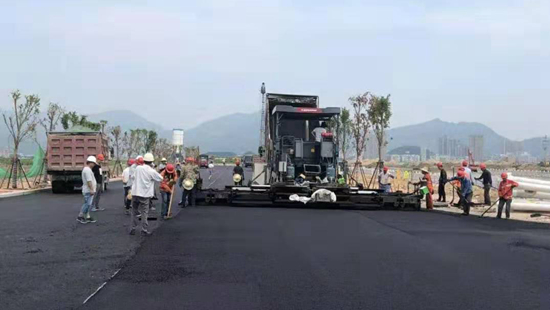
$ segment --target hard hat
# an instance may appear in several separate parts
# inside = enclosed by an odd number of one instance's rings
[[[468,167],[468,162],[465,160],[462,162],[462,166],[466,167],[467,165]]]
[[[442,166],[443,168],[443,164],[440,162],[438,162],[437,165],[437,167],[441,168]]]
[[[421,172],[428,173],[429,173],[429,171],[427,167],[423,167],[421,170]]]
[[[166,168],[165,168],[168,173],[174,173],[175,169],[174,165],[172,164],[167,164]]]
[[[465,172],[463,170],[459,170],[457,173],[457,175],[459,178],[463,178],[465,176]]]
[[[194,158],[192,157],[187,157],[185,161],[188,163],[194,162]]]
[[[149,153],[146,153],[143,158],[145,162],[152,162],[154,161],[154,157],[153,154]]]
[[[194,185],[193,181],[189,179],[185,179],[183,183],[183,186],[185,190],[190,190],[192,189]]]
[[[504,171],[501,175],[502,180],[503,179],[507,179],[508,178],[508,174],[505,172]]]
[[[233,181],[236,183],[240,182],[242,178],[243,177],[239,174],[234,174],[233,177]]]
[[[485,163],[481,163],[480,166],[480,167],[482,170],[486,169],[486,164]]]
[[[128,162],[127,161],[128,165],[133,165],[135,163],[135,159],[131,159],[133,158],[127,160],[129,161]]]
[[[136,161],[137,166],[138,165],[142,165],[144,164],[144,160],[143,157],[140,156]]]
[[[163,157],[161,160],[161,162],[166,162],[167,160],[167,159]]]
[[[389,168],[385,166],[384,168],[383,166],[383,171],[386,172],[390,169]]]
[[[105,159],[104,155],[103,154],[99,154],[95,157],[97,157],[97,160],[102,161],[106,160]]]
[[[136,161],[137,161],[141,158],[143,158],[143,156],[139,155],[136,157]]]
[[[88,156],[87,161],[88,162],[92,162],[96,164],[97,164],[97,161],[95,156]]]
[[[212,163],[211,163],[207,166],[211,169],[214,168],[214,164]]]
[[[303,174],[300,174],[299,177],[304,179],[307,177]]]

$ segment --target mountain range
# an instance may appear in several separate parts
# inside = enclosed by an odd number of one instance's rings
[[[461,122],[457,123],[447,122],[440,119],[435,119],[430,121],[417,124],[393,128],[388,131],[389,141],[388,150],[392,150],[400,147],[409,146],[423,147],[437,154],[439,137],[445,135],[450,138],[460,140],[464,145],[468,145],[470,135],[484,135],[484,157],[502,153],[506,144],[515,142],[500,135],[484,124],[472,122]],[[185,131],[185,145],[199,145],[202,152],[232,152],[238,154],[257,151],[259,141],[260,111],[252,113],[237,113],[224,116],[203,123],[195,127]],[[172,131],[161,124],[154,123],[131,111],[117,110],[89,115],[91,121],[107,120],[109,125],[120,125],[123,130],[138,128],[143,128],[157,131],[160,137],[171,139]],[[528,152],[537,157],[542,155],[542,137],[537,137],[518,142],[523,145],[523,150]],[[0,148],[7,147],[8,131],[2,123],[0,129]],[[32,154],[37,145],[32,142],[27,142],[22,147],[21,151],[26,154]],[[37,135],[42,145],[45,139],[43,132],[39,132]],[[183,123],[181,127],[185,127]]]

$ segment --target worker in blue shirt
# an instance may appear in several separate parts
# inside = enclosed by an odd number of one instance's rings
[[[456,177],[451,178],[449,181],[459,180],[461,184],[460,191],[461,200],[460,201],[463,207],[463,211],[462,215],[469,215],[470,207],[473,195],[472,184],[471,180],[466,177],[465,171],[459,170]]]

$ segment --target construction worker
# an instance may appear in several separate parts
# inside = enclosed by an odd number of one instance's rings
[[[385,193],[390,193],[391,191],[391,185],[390,178],[395,178],[393,175],[388,172],[389,168],[385,166],[384,168],[383,166],[383,172],[379,175],[378,180],[379,178],[379,188]]]
[[[154,194],[155,182],[161,182],[163,179],[161,175],[151,167],[155,157],[150,153],[146,153],[142,159],[144,164],[137,166],[135,170],[134,181],[132,188],[132,218],[130,233],[133,236],[138,225],[138,215],[141,214],[141,235],[152,235],[148,230],[148,217],[149,207],[151,203],[151,199]]]
[[[236,160],[234,169],[233,170],[233,176],[237,175],[236,174],[240,175],[241,179],[237,182],[235,182],[235,186],[241,186],[243,185],[244,175],[244,171],[242,167],[240,165],[240,160]]]
[[[439,181],[438,188],[438,202],[446,202],[446,198],[445,185],[447,181],[447,173],[443,166],[443,165],[440,161],[437,165],[437,166],[440,171]]]
[[[465,177],[469,178],[471,183],[474,184],[474,178],[473,180],[472,171],[470,167],[469,169],[468,161],[464,160],[462,163],[462,167],[464,170],[466,174]]]
[[[131,189],[133,180],[130,177],[132,167],[135,163],[135,159],[129,159],[127,162],[127,167],[123,170],[122,177],[123,186],[124,192],[124,199],[125,213],[129,215],[129,210],[131,207],[131,201],[132,200],[128,199],[128,195]]]
[[[501,175],[502,181],[500,182],[498,191],[499,197],[499,201],[497,217],[499,219],[501,218],[503,206],[506,205],[506,218],[509,219],[510,215],[511,206],[513,195],[513,188],[520,185],[516,182],[508,179],[508,175],[505,171]]]
[[[346,181],[344,177],[340,174],[338,174],[337,177],[337,183],[339,187],[345,186],[346,185]]]
[[[200,171],[193,158],[188,158],[185,165],[183,167],[181,175],[178,181],[178,184],[183,190],[182,198],[179,204],[182,208],[188,205],[195,207],[196,205],[196,186],[197,180],[199,176]]]
[[[222,161],[223,165],[226,166],[226,158],[223,158]]]
[[[460,180],[460,189],[459,193],[460,197],[460,203],[463,207],[463,211],[462,215],[469,215],[470,207],[473,195],[472,183],[468,177],[466,176],[466,172],[463,170],[459,170],[456,177],[449,179],[448,182],[451,182],[456,180]]]
[[[491,205],[491,201],[490,192],[492,185],[492,178],[491,174],[489,170],[487,170],[486,165],[485,163],[481,163],[480,166],[482,173],[480,177],[479,178],[475,178],[475,180],[479,180],[477,181],[483,180],[484,196],[484,201],[485,205]]]
[[[326,126],[325,122],[321,122],[319,127],[316,127],[312,132],[316,142],[321,142],[322,140],[323,134],[327,132]]]
[[[77,221],[83,224],[96,222],[96,220],[91,217],[89,213],[92,205],[94,195],[96,191],[97,187],[97,182],[95,178],[92,170],[95,165],[97,165],[97,161],[95,156],[88,156],[86,164],[83,169],[81,175],[83,183],[82,188],[82,192],[84,199],[84,203],[82,206],[78,216]]]
[[[172,194],[173,194],[174,186],[177,180],[177,176],[175,168],[172,164],[167,164],[164,170],[160,174],[163,178],[163,179],[160,185],[160,190],[162,202],[161,215],[165,220],[168,215],[168,210]]]
[[[432,196],[434,192],[432,179],[427,167],[425,167],[421,169],[421,173],[423,174],[422,182],[425,183],[428,189],[428,194],[426,194],[426,207],[429,211],[433,209],[433,196]]]
[[[163,157],[161,160],[161,162],[158,166],[157,168],[159,173],[163,171],[165,168],[167,164],[167,159]]]
[[[91,212],[101,211],[103,211],[106,209],[104,208],[99,207],[100,198],[103,191],[103,176],[102,171],[101,164],[105,159],[103,154],[98,154],[96,157],[97,161],[98,161],[96,165],[94,166],[92,170],[97,183],[97,189],[93,199]]]

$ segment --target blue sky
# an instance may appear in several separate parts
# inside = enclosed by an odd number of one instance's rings
[[[366,91],[382,94],[391,93],[394,111],[393,127],[439,118],[449,121],[480,121],[509,138],[518,139],[549,134],[550,28],[550,1],[399,1],[246,1],[213,0],[199,1],[47,1],[0,1],[0,109],[8,108],[10,90],[18,88],[27,93],[38,93],[45,102],[54,101],[87,114],[117,109],[131,109],[168,128],[189,128],[203,121],[234,112],[251,112],[260,108],[259,85],[265,80],[269,92],[319,94],[322,106],[346,106],[348,97]]]

